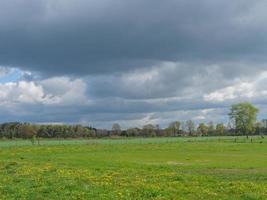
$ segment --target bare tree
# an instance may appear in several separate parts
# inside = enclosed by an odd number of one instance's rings
[[[170,132],[172,136],[176,136],[179,131],[180,131],[181,123],[182,122],[176,121],[172,122],[169,124],[168,130],[170,131]]]
[[[143,131],[143,135],[147,137],[156,136],[156,127],[155,126],[151,124],[146,124],[148,125],[144,125],[142,131]]]
[[[187,122],[186,120],[186,126],[189,136],[192,136],[195,132],[195,126],[193,121],[192,120],[188,120]]]
[[[140,132],[138,128],[131,128],[127,129],[127,136],[132,137],[139,136],[140,134]]]
[[[119,124],[118,123],[114,123],[112,126],[112,134],[115,135],[120,135],[121,133],[121,128]]]

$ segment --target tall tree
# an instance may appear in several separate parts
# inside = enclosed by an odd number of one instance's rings
[[[37,132],[34,127],[35,126],[33,126],[29,124],[24,124],[20,126],[19,132],[22,137],[26,139],[30,139],[31,138],[36,137],[37,133]]]
[[[216,125],[216,135],[220,135],[220,136],[224,135],[225,131],[225,128],[223,123],[220,123]]]
[[[132,137],[139,136],[140,132],[138,128],[131,128],[127,129],[127,132],[126,133],[128,137]]]
[[[215,131],[215,129],[214,125],[212,121],[211,120],[208,124],[208,135],[214,135]]]
[[[187,131],[190,137],[191,136],[194,134],[195,130],[195,126],[193,121],[192,120],[188,120],[187,122],[186,120],[186,125]]]
[[[180,130],[181,122],[177,121],[173,121],[175,122],[171,122],[169,125],[168,129],[171,133],[172,136],[176,136],[177,134]]]
[[[120,135],[121,133],[121,128],[119,124],[118,123],[114,123],[112,126],[112,134],[115,135]]]
[[[261,135],[262,130],[263,126],[263,123],[261,122],[256,122],[254,128],[255,126],[255,134],[257,135]]]
[[[208,128],[204,123],[200,123],[197,129],[198,134],[201,136],[207,136],[208,134]]]
[[[155,126],[151,124],[146,124],[148,125],[144,125],[142,131],[143,135],[147,137],[151,137],[152,135],[152,137],[156,136],[156,131],[155,133],[156,127]]]
[[[229,114],[230,120],[232,120],[235,127],[237,133],[240,133],[246,135],[248,139],[248,135],[254,131],[254,125],[256,121],[257,113],[260,111],[250,103],[245,103],[247,102],[243,103],[240,103],[232,105]]]

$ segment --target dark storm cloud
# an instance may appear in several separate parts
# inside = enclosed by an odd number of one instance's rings
[[[158,0],[137,1],[113,0],[98,1],[94,0],[79,0],[75,1],[65,0],[42,0],[38,1],[22,0],[15,0],[11,1],[3,0],[0,3],[0,65],[7,66],[14,66],[29,70],[40,72],[51,76],[56,75],[69,74],[83,75],[87,74],[120,72],[154,65],[161,61],[173,61],[188,62],[197,61],[201,63],[220,62],[226,60],[254,60],[265,59],[266,48],[266,22],[259,20],[266,16],[262,10],[254,9],[260,6],[266,7],[265,1],[249,1],[235,2],[228,0],[224,1],[208,0],[201,1],[175,0],[162,1]]]

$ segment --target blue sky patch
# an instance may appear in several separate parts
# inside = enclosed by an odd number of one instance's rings
[[[17,69],[12,69],[7,72],[2,74],[0,74],[0,83],[14,82],[18,81],[21,77],[23,73],[21,70]]]

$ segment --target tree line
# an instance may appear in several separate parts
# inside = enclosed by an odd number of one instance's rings
[[[126,130],[122,130],[120,125],[117,123],[113,123],[111,130],[101,129],[97,129],[89,126],[75,125],[42,125],[16,122],[4,123],[0,124],[0,138],[6,138],[10,139],[17,138],[21,138],[25,139],[32,138],[86,138],[109,137],[115,137],[119,136],[130,137],[160,137],[199,136],[210,136],[245,135],[263,135],[267,133],[267,130],[262,123],[256,121],[257,114],[259,110],[250,103],[241,103],[232,105],[229,114],[229,121],[228,125],[221,123],[215,124],[212,122],[195,124],[191,119],[184,122],[178,121],[171,122],[167,128],[161,129],[159,125],[148,124],[143,126],[142,128],[130,128]]]

